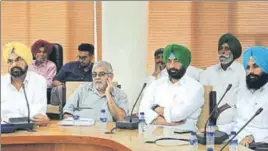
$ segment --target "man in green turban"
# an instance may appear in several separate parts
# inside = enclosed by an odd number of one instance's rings
[[[245,72],[242,65],[234,60],[238,59],[241,55],[242,47],[238,39],[233,35],[229,33],[226,33],[219,38],[218,45],[217,56],[218,54],[219,63],[211,66],[206,69],[201,75],[200,79],[200,83],[205,85],[209,85],[213,87],[213,91],[216,91],[217,95],[217,100],[218,102],[225,92],[227,88],[230,84],[232,85],[231,89],[227,92],[225,96],[219,105],[218,114],[214,116],[214,121],[213,119],[214,124],[220,125],[224,125],[232,122],[233,117],[235,113],[235,109],[234,106],[236,102],[236,98],[233,96],[236,96],[238,92],[240,86],[245,80]]]
[[[191,53],[189,49],[184,46],[175,44],[172,44],[165,47],[163,55],[163,60],[166,64],[168,75],[152,82],[147,88],[145,92],[141,101],[140,108],[139,112],[144,112],[145,118],[147,124],[166,125],[173,126],[178,126],[181,128],[189,130],[195,130],[196,125],[198,117],[201,111],[201,107],[204,102],[204,90],[202,85],[191,77],[185,76],[186,71],[191,62]]]

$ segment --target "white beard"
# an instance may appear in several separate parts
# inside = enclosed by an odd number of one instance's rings
[[[228,64],[234,60],[234,57],[232,53],[229,53],[231,54],[227,56],[223,55],[218,55],[219,59],[221,63],[221,64],[225,65]],[[227,57],[225,58],[221,58],[221,56]]]

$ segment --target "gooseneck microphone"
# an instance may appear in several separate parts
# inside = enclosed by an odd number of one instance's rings
[[[145,88],[147,84],[148,83],[144,83],[142,88],[134,104],[130,113],[130,119],[129,120],[131,124],[132,120],[132,115],[135,107],[137,103],[140,98],[141,95]]]
[[[136,105],[139,100],[141,95],[145,88],[147,84],[148,83],[144,83],[142,88],[132,108],[130,115],[125,118],[125,119],[121,121],[117,121],[116,124],[116,128],[123,129],[131,129],[129,130],[137,129],[138,127],[139,120],[138,117],[134,116],[136,117],[132,117],[133,112]]]
[[[232,85],[233,84],[229,84],[224,93],[217,104],[216,105],[213,109],[209,115],[209,116],[205,124],[204,135],[206,139],[206,128],[209,121],[209,120],[214,113],[215,111],[218,107],[218,106],[221,102],[229,90],[231,89]]]
[[[221,102],[229,90],[231,89],[232,85],[233,84],[229,84],[226,89],[224,93],[218,102],[209,115],[207,120],[204,126],[204,133],[201,137],[201,135],[197,135],[198,139],[198,141],[200,144],[204,144],[205,146],[206,142],[206,131],[207,125],[209,121],[209,120],[214,113],[215,111],[218,107],[218,106]],[[212,98],[216,99],[216,95],[215,92],[213,97],[212,95]],[[213,96],[213,93],[212,94]]]
[[[235,134],[237,135],[235,135],[230,139],[229,140],[221,149],[220,151],[221,151],[235,138],[248,124],[258,115],[263,111],[263,108],[259,108],[256,112],[248,121],[248,122],[245,123],[241,129],[240,127],[240,130]]]
[[[30,110],[29,103],[26,92],[25,87],[24,83],[23,85],[22,83],[22,87],[24,94],[27,106],[27,112],[28,110],[27,117],[21,117],[9,118],[9,124],[12,124],[8,126],[10,129],[10,130],[6,130],[6,131],[4,129],[4,133],[5,132],[10,132],[11,129],[13,130],[11,131],[20,130],[25,130],[33,132],[34,127],[34,123],[30,122]]]
[[[28,119],[28,123],[30,123],[30,110],[29,103],[26,92],[25,87],[25,86],[23,83],[22,86],[24,93],[25,99],[26,101],[28,114],[27,115]]]

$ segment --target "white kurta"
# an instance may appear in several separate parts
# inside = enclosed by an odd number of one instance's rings
[[[25,97],[24,92],[22,87],[18,92],[17,90],[11,83],[11,78],[10,74],[6,74],[8,75],[1,76],[1,122],[4,121],[8,121],[9,118],[20,117],[27,117],[28,115],[28,111]],[[28,101],[29,101],[30,112],[30,116],[31,118],[35,115],[39,113],[46,115],[47,107],[47,86],[46,81],[44,77],[33,72],[28,70],[27,73],[24,83]]]
[[[156,112],[151,109],[152,104],[157,104],[164,108],[164,117],[167,122],[185,121],[185,124],[188,129],[192,130],[196,128],[197,119],[201,112],[201,108],[204,102],[204,89],[202,85],[198,82],[190,77],[186,76],[182,76],[184,77],[177,82],[178,83],[172,84],[168,77],[163,77],[155,81],[150,85],[149,85],[144,93],[143,97],[141,101],[139,112],[145,112],[145,117],[146,123],[150,124],[158,115]]]
[[[209,67],[201,74],[200,81],[203,85],[209,85],[213,87],[213,91],[216,91],[217,99],[217,101],[219,101],[229,84],[232,84],[232,86],[225,96],[222,101],[219,105],[219,107],[227,103],[227,104],[232,107],[224,111],[220,114],[218,119],[217,121],[217,125],[219,125],[231,123],[235,112],[234,106],[236,102],[236,97],[239,90],[240,85],[245,82],[245,71],[243,67],[240,63],[234,62],[224,71],[221,67],[220,64],[214,65],[210,67]]]
[[[236,109],[236,115],[232,123],[220,126],[219,127],[220,130],[225,132],[230,133],[231,130],[237,131],[254,115],[257,110],[261,107],[263,108],[263,111],[250,122],[241,132],[238,136],[239,141],[240,140],[249,135],[253,135],[255,139],[255,142],[266,142],[268,143],[268,93],[268,83],[266,83],[263,87],[256,91],[254,93],[248,90],[245,84],[243,86],[238,94],[237,98]]]

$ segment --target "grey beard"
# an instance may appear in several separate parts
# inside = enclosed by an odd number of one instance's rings
[[[231,54],[227,56],[223,55],[218,55],[219,59],[221,63],[221,64],[225,65],[228,64],[234,60],[234,57],[232,53],[229,53]],[[219,57],[223,56],[227,58],[222,59]]]

